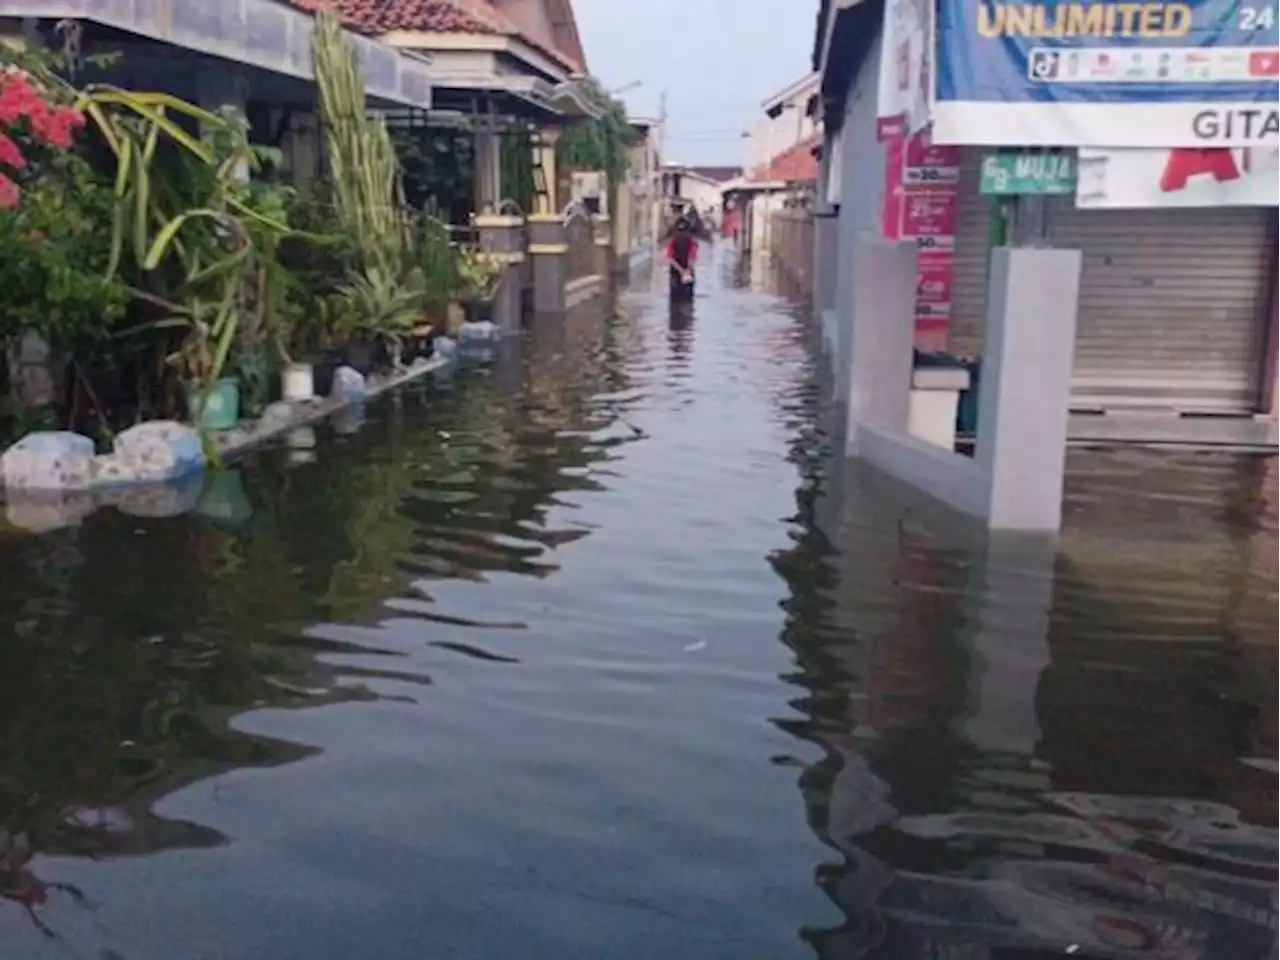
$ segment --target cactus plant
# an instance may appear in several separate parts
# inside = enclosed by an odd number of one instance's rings
[[[315,19],[314,52],[319,108],[324,127],[337,215],[343,227],[356,242],[365,271],[376,270],[399,274],[408,243],[398,162],[385,120],[366,111],[365,88],[358,57],[335,15],[327,9],[318,12]]]

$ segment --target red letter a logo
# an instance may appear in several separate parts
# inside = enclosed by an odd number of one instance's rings
[[[1163,173],[1159,181],[1160,191],[1168,193],[1184,189],[1191,178],[1203,175],[1211,175],[1217,183],[1239,179],[1241,175],[1231,150],[1227,148],[1185,148],[1171,150]]]

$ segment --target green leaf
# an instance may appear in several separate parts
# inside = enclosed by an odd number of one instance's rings
[[[201,208],[183,213],[173,218],[163,226],[153,242],[143,261],[143,267],[147,270],[152,270],[156,268],[175,239],[178,232],[184,225],[192,220],[200,218],[208,218],[217,220],[220,215],[217,211],[206,208]]]

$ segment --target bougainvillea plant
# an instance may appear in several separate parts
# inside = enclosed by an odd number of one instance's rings
[[[60,151],[71,149],[76,131],[85,124],[82,114],[73,107],[53,105],[21,70],[11,68],[0,72],[0,209],[10,209],[16,206],[20,198],[19,186],[6,171],[21,172],[28,166],[28,159],[20,145],[23,140]]]

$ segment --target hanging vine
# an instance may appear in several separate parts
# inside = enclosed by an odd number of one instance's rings
[[[609,96],[596,81],[589,79],[582,82],[582,92],[601,112],[597,118],[572,126],[561,135],[556,144],[557,165],[562,169],[601,170],[607,175],[611,192],[624,180],[628,161],[628,150],[633,141],[633,132],[627,120],[625,105]]]
[[[519,129],[503,134],[500,144],[501,198],[515,201],[525,213],[534,209],[535,182],[533,172],[533,135],[528,129]]]

